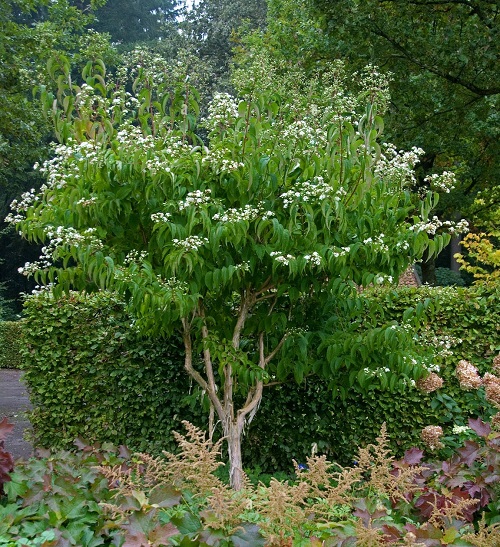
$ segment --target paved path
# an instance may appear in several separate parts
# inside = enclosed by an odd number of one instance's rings
[[[24,431],[30,427],[30,423],[24,413],[30,408],[30,401],[25,387],[20,378],[22,373],[18,370],[10,369],[0,369],[0,421],[5,415],[14,426],[14,432],[5,439],[5,448],[14,455],[15,459],[21,458],[26,459],[32,455],[33,451],[32,447],[23,437]]]

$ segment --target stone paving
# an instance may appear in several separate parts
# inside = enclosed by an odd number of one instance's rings
[[[26,411],[30,409],[30,403],[27,391],[21,379],[22,371],[11,369],[0,369],[0,420],[6,416],[11,423],[15,426],[12,434],[5,439],[5,448],[12,453],[15,459],[21,458],[26,459],[30,457],[33,453],[33,449],[30,443],[24,440],[24,432],[30,428],[30,423],[26,416]]]

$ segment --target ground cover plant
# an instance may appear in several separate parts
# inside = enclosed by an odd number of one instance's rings
[[[126,70],[109,79],[101,62],[88,63],[80,87],[71,81],[69,66],[59,58],[50,66],[58,87],[54,93],[42,89],[42,97],[60,141],[53,158],[41,168],[48,178],[40,193],[26,193],[9,219],[27,238],[45,243],[40,261],[21,268],[61,295],[62,290],[115,288],[125,294],[142,334],[177,334],[183,339],[185,370],[206,394],[227,442],[232,486],[242,488],[242,432],[260,406],[264,385],[292,376],[299,382],[310,372],[329,377],[333,389],[345,393],[355,382],[366,389],[378,382],[383,388],[428,375],[427,353],[415,344],[410,332],[394,322],[374,325],[368,301],[358,298],[357,286],[394,281],[415,259],[438,252],[448,240],[429,215],[438,198],[434,191],[418,197],[410,192],[420,151],[401,152],[380,143],[383,123],[376,109],[387,103],[386,94],[372,72],[361,95],[364,103],[344,92],[333,72],[303,93],[280,96],[251,85],[237,98],[216,94],[201,125],[206,139],[196,134],[197,99],[182,66],[147,67],[140,63],[131,67],[133,95],[124,84]],[[369,369],[385,367],[376,378]]]
[[[5,494],[0,500],[0,545],[23,547],[38,546],[49,547],[73,545],[86,546],[113,545],[133,547],[170,545],[217,546],[378,546],[386,545],[490,547],[500,541],[500,516],[498,510],[498,483],[500,479],[500,433],[479,419],[468,422],[475,440],[468,440],[446,461],[429,461],[423,458],[424,451],[414,448],[398,461],[389,452],[384,424],[375,443],[360,449],[355,466],[343,467],[328,462],[325,456],[314,455],[308,458],[306,465],[295,464],[295,477],[287,481],[271,480],[269,485],[252,486],[244,476],[244,488],[236,491],[216,476],[221,444],[206,439],[206,434],[186,422],[186,433],[176,435],[181,452],[175,455],[167,453],[162,457],[131,453],[124,447],[79,445],[79,452],[41,453],[38,458],[18,464],[4,484]]]

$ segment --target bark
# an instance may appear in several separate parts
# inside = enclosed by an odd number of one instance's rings
[[[205,372],[205,378],[193,368],[193,353],[191,333],[191,324],[184,318],[183,323],[183,334],[185,350],[185,368],[188,373],[202,388],[208,396],[211,402],[212,412],[210,420],[212,428],[214,420],[213,414],[216,413],[222,425],[223,432],[227,442],[230,473],[230,484],[233,489],[240,490],[244,484],[244,477],[241,446],[245,423],[252,419],[261,402],[264,386],[262,381],[258,381],[249,388],[245,403],[239,410],[235,411],[233,397],[234,388],[233,367],[231,363],[224,363],[224,382],[223,389],[219,391],[216,384],[210,350],[206,346],[203,352],[203,357]],[[235,349],[239,349],[241,336],[249,311],[256,301],[256,294],[244,292],[233,333],[232,345]],[[264,369],[280,350],[285,342],[286,336],[282,338],[273,350],[266,356],[264,348],[264,333],[260,333],[258,341],[259,345],[259,367]],[[201,328],[201,337],[207,339],[209,335],[207,327],[205,323]],[[196,313],[197,317],[205,318],[201,304]]]
[[[422,270],[422,282],[432,285],[436,285],[436,278],[435,269],[436,271],[435,256],[429,259],[426,252],[424,256],[423,260],[421,264]]]
[[[450,245],[451,254],[450,263],[450,269],[453,271],[459,273],[461,265],[457,261],[454,255],[461,252],[461,236],[455,236],[451,238]]]

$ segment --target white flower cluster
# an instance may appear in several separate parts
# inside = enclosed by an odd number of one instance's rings
[[[193,235],[194,236],[190,236],[183,240],[173,239],[173,242],[175,246],[180,248],[184,248],[188,251],[192,250],[197,251],[202,245],[208,244],[209,240],[205,237],[201,237]]]
[[[210,165],[216,174],[225,173],[229,173],[235,171],[244,166],[244,163],[226,157],[232,153],[224,148],[216,148],[218,149],[208,150],[202,159],[202,163]]]
[[[209,105],[208,110],[208,117],[203,120],[203,126],[211,132],[224,130],[231,126],[235,122],[238,117],[238,101],[230,95],[226,93],[216,93]]]
[[[306,262],[310,262],[314,265],[316,266],[320,266],[322,261],[322,259],[318,252],[314,251],[313,253],[309,254],[308,254],[303,257]]]
[[[87,142],[79,144],[69,140],[67,145],[56,145],[54,148],[54,155],[52,159],[45,161],[39,169],[41,173],[45,175],[47,179],[47,183],[42,185],[41,189],[42,194],[45,190],[55,188],[59,189],[65,186],[68,181],[79,175],[79,168],[77,163],[70,160],[74,157],[84,157],[87,146]]]
[[[350,246],[342,247],[342,248],[336,247],[332,248],[332,253],[335,258],[337,258],[345,256],[350,253],[351,249],[352,248]]]
[[[270,255],[275,261],[286,266],[288,266],[291,260],[296,260],[296,258],[290,254],[284,255],[282,252],[274,251],[270,253]]]
[[[244,262],[235,265],[235,269],[240,271],[249,272],[250,270],[250,263],[248,262]]]
[[[126,256],[124,260],[124,264],[127,265],[134,264],[138,264],[142,262],[146,259],[148,255],[147,251],[145,251],[131,250]]]
[[[456,175],[452,172],[445,171],[440,174],[433,174],[428,176],[424,179],[430,186],[432,190],[448,193],[455,188],[456,184]]]
[[[314,123],[310,120],[301,119],[303,120],[298,120],[286,126],[281,134],[281,144],[296,146],[300,141],[304,140],[308,142],[311,148],[324,148],[327,144],[327,132],[322,128],[318,127],[314,127]]]
[[[38,271],[49,268],[53,265],[53,260],[57,258],[56,253],[58,249],[67,246],[72,246],[77,247],[85,244],[91,246],[96,249],[102,248],[102,244],[94,234],[96,229],[90,228],[86,229],[82,234],[73,228],[67,228],[60,226],[53,230],[47,230],[46,235],[50,240],[48,244],[41,249],[42,253],[37,261],[31,263],[27,262],[23,267],[18,268],[18,272],[23,275],[28,276],[32,275]]]
[[[140,127],[135,126],[128,124],[116,134],[116,140],[120,143],[121,147],[130,151],[136,151],[141,148],[143,152],[154,151],[156,146],[155,138],[151,135],[145,135]]]
[[[452,433],[458,435],[458,434],[467,433],[473,430],[467,426],[454,425],[452,429]]]
[[[202,205],[210,202],[211,198],[211,189],[207,189],[203,191],[198,190],[188,193],[184,201],[178,202],[178,209],[182,211],[192,206]]]
[[[97,197],[93,196],[92,196],[88,198],[82,198],[76,202],[76,205],[80,205],[84,207],[87,207],[97,202]]]
[[[346,195],[346,190],[341,187],[335,192],[332,186],[324,181],[323,176],[315,176],[312,181],[306,181],[298,183],[290,190],[280,195],[281,199],[283,199],[283,206],[286,208],[295,202],[301,202],[321,201],[334,194],[333,200],[340,201],[342,197]]]
[[[385,252],[389,252],[389,246],[386,244],[384,239],[385,235],[383,233],[376,236],[374,240],[372,237],[367,238],[362,242],[366,245],[372,247],[374,251]]]
[[[260,215],[261,211],[260,209],[247,204],[242,208],[232,208],[228,210],[223,213],[217,213],[213,215],[212,220],[216,221],[220,221],[224,223],[229,223],[243,221],[251,221],[256,219]],[[267,212],[266,215],[270,212]]]
[[[158,213],[153,213],[150,218],[155,223],[162,223],[166,222],[171,218],[171,214],[167,212],[156,212]]]
[[[25,211],[38,200],[41,198],[36,194],[34,187],[28,191],[23,193],[21,197],[20,201],[16,200],[13,200],[10,205],[11,209],[17,212]]]
[[[447,233],[454,234],[467,233],[469,228],[469,224],[467,220],[463,219],[457,222],[451,221],[442,221],[435,215],[431,220],[419,222],[409,227],[409,229],[416,232],[425,232],[432,235],[436,234],[437,230],[443,228]]]
[[[383,375],[385,373],[390,373],[391,369],[387,367],[381,367],[376,369],[364,368],[363,371],[364,373],[370,376],[379,377]]]
[[[375,174],[381,179],[390,181],[402,187],[410,186],[416,183],[414,168],[425,151],[414,146],[411,151],[398,150],[391,144],[385,144],[385,148],[375,166]]]
[[[94,88],[84,82],[81,86],[75,97],[75,105],[81,113],[84,112],[92,118],[94,118],[98,110],[106,110],[109,106],[109,99],[106,98],[99,94],[96,94]]]
[[[163,279],[159,276],[157,276],[157,280],[162,287],[170,291],[175,291],[180,292],[184,294],[188,294],[189,287],[187,283],[179,280],[174,276],[166,280]]]
[[[128,92],[123,91],[123,89],[118,89],[114,94],[112,98],[110,106],[108,108],[108,114],[113,115],[117,109],[123,116],[127,115],[131,111],[135,111],[141,105],[138,99]]]
[[[392,276],[384,274],[379,274],[375,276],[374,282],[379,285],[386,284],[392,284],[394,280]]]

